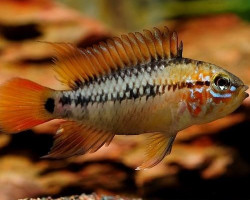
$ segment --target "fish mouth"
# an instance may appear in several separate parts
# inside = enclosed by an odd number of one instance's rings
[[[250,88],[246,85],[243,85],[242,90],[244,92],[245,96],[245,98],[249,97],[249,93],[245,92]]]

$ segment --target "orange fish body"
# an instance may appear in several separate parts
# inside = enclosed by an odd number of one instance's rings
[[[244,92],[247,88],[239,78],[221,68],[209,63],[189,59],[182,57],[182,43],[178,44],[177,33],[170,34],[166,27],[162,32],[155,27],[152,32],[144,29],[143,33],[132,33],[111,39],[88,48],[80,50],[69,44],[50,44],[55,48],[57,55],[54,68],[58,75],[58,79],[68,86],[69,90],[57,91],[44,87],[30,81],[16,78],[6,83],[0,87],[0,128],[5,132],[18,132],[53,119],[65,119],[58,130],[55,138],[55,142],[48,157],[63,158],[96,151],[105,144],[109,144],[115,135],[130,135],[148,133],[149,142],[147,146],[147,153],[145,161],[138,169],[143,169],[152,167],[159,163],[170,152],[177,132],[194,124],[206,123],[222,117],[234,111],[248,95]]]

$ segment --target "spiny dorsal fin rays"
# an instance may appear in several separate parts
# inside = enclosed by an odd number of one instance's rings
[[[108,39],[107,42],[108,50],[115,64],[115,70],[117,70],[118,68],[122,68],[126,65],[123,63],[123,59],[119,56],[117,49],[116,51],[116,46],[113,40],[112,39]]]
[[[151,31],[147,30],[143,30],[143,33],[138,32],[134,33],[130,33],[127,35],[121,35],[121,37],[116,37],[109,39],[106,41],[81,50],[69,44],[65,44],[55,43],[57,44],[50,43],[55,49],[57,58],[55,61],[56,66],[54,68],[59,76],[59,80],[73,89],[75,89],[87,82],[97,77],[128,66],[131,67],[141,64],[146,64],[154,60],[169,59],[182,56],[182,43],[178,47],[178,38],[176,32],[170,33],[167,27],[164,27],[163,31],[161,31],[157,28],[155,28]]]
[[[181,40],[179,47],[178,45],[178,50],[177,57],[181,57],[180,58],[182,57],[183,49],[183,43]]]
[[[129,37],[126,35],[121,35],[123,46],[126,51],[127,54],[130,59],[131,62],[133,66],[137,65],[138,60],[137,59],[130,43]]]
[[[159,59],[162,58],[164,58],[164,55],[162,43],[163,39],[162,41],[162,35],[159,29],[155,28],[154,29],[153,33],[154,35],[154,46],[155,44],[157,54]]]
[[[177,44],[175,45],[171,45],[170,48],[171,53],[171,57],[174,57],[178,55],[178,37],[176,32],[173,32],[172,36],[171,34],[170,43],[173,44]]]
[[[85,69],[78,67],[73,67],[80,65],[81,61],[86,63],[86,58],[81,50],[76,48],[70,44],[66,43],[47,43],[51,45],[52,45],[56,52],[56,59],[54,60],[55,66],[54,64],[54,69],[58,76],[57,78],[64,84],[70,87],[71,88],[73,88],[78,85],[77,82],[84,83],[84,82],[89,80],[89,77],[91,77],[91,73],[86,69]]]
[[[137,32],[135,34],[136,40],[138,44],[142,54],[144,58],[144,60],[146,63],[150,62],[151,58],[151,56],[147,45],[144,39],[144,37],[141,33]]]
[[[130,66],[131,66],[132,63],[131,63],[129,58],[127,54],[123,45],[123,44],[122,40],[118,37],[114,37],[113,40],[115,44],[116,49],[120,57],[123,58],[123,61],[125,65]]]
[[[169,29],[166,27],[164,27],[163,36],[162,42],[163,46],[163,50],[166,58],[169,58],[171,55],[171,43],[169,39],[170,37]],[[177,44],[178,46],[178,43]]]
[[[103,54],[100,52],[102,51],[99,45],[94,45],[93,48],[94,55],[96,56],[96,61],[99,62],[100,65],[98,65],[99,69],[100,70],[102,74],[106,74],[104,73],[109,72],[110,68],[109,66],[108,66]]]

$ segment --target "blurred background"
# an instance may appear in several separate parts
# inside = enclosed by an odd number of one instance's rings
[[[96,153],[63,160],[48,160],[39,158],[48,153],[53,141],[53,136],[58,126],[56,122],[51,122],[28,131],[13,135],[0,134],[0,200],[12,200],[22,198],[34,198],[48,196],[55,198],[65,196],[95,193],[100,196],[104,195],[113,196],[120,195],[129,198],[160,199],[250,199],[249,187],[250,181],[250,101],[248,97],[239,109],[229,116],[211,123],[199,126],[193,126],[179,133],[171,154],[160,164],[150,170],[142,171],[133,170],[142,162],[144,152],[143,145],[143,136],[116,136],[110,147],[104,147]],[[46,86],[56,89],[63,89],[62,85],[56,80],[51,66],[54,53],[49,47],[36,41],[69,42],[81,47],[85,47],[112,36],[155,26],[159,27],[166,25],[172,30],[176,30],[184,44],[184,57],[210,62],[223,67],[240,77],[246,84],[250,86],[250,0],[245,0],[97,0],[0,0],[0,84],[9,79],[16,76],[29,79]]]

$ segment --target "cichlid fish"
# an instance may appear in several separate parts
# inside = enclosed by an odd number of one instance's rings
[[[2,132],[11,133],[23,131],[53,119],[65,119],[56,133],[54,144],[50,152],[46,157],[57,158],[64,158],[96,151],[105,144],[109,145],[115,135],[133,135],[147,133],[148,139],[146,157],[143,163],[138,169],[151,168],[160,162],[165,156],[169,154],[178,131],[186,128],[194,124],[206,123],[225,116],[234,111],[248,95],[245,91],[247,88],[241,80],[229,72],[213,64],[182,57],[183,44],[179,43],[176,32],[171,33],[165,26],[162,32],[156,28],[151,31],[145,30],[141,33],[137,32],[110,39],[85,49],[79,49],[69,44],[49,43],[57,51],[54,68],[60,81],[70,88],[67,90],[57,91],[40,85],[25,79],[15,78],[3,84],[0,88],[0,127]]]

